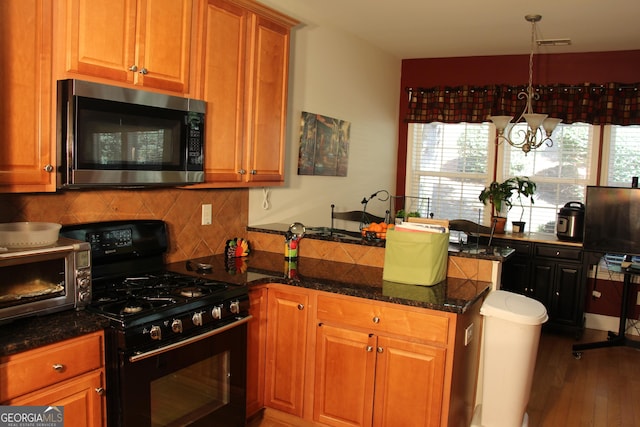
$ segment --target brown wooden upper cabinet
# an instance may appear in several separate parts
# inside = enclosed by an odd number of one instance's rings
[[[59,34],[64,43],[65,60],[64,69],[68,77],[87,76],[140,87],[184,94],[190,94],[191,65],[195,44],[197,12],[197,0],[67,0],[64,19],[63,34]]]
[[[200,187],[238,187],[280,185],[284,182],[285,124],[287,105],[287,94],[290,30],[297,22],[279,13],[254,2],[245,0],[208,0],[203,16],[202,31],[201,70],[202,97],[207,103],[205,167],[206,183]]]
[[[205,161],[206,183],[195,186],[208,188],[282,185],[284,178],[285,124],[286,114],[290,29],[298,22],[251,0],[7,0],[0,2],[0,17],[5,24],[0,29],[0,44],[3,54],[0,60],[0,76],[3,86],[3,102],[0,106],[0,192],[43,192],[56,190],[56,79],[75,78],[207,100]]]
[[[0,102],[0,192],[38,192],[55,190],[55,133],[52,133],[52,93],[51,58],[52,4],[50,0],[3,0],[0,4],[0,67],[0,84],[2,88],[2,102]]]

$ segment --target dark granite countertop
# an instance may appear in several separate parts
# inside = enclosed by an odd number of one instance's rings
[[[10,323],[0,325],[0,357],[28,350],[34,348],[58,342],[71,338],[101,330],[107,327],[109,323],[107,318],[85,311],[66,310],[61,312],[27,318],[17,319]]]
[[[383,281],[383,268],[328,261],[311,258],[299,258],[295,265],[295,274],[290,271],[282,254],[254,251],[247,257],[228,260],[224,255],[216,255],[193,260],[213,265],[212,270],[199,272],[192,269],[192,265],[185,261],[169,264],[169,268],[175,271],[225,282],[233,286],[253,286],[269,283],[277,283],[368,299],[455,313],[463,313],[487,294],[492,283],[450,278],[434,286],[417,286]],[[109,324],[108,319],[87,311],[67,310],[59,313],[20,319],[0,326],[0,356],[5,356],[89,333],[106,328]]]
[[[304,238],[329,241],[352,244],[381,247],[385,247],[385,241],[380,239],[368,240],[360,236],[356,232],[337,229],[333,230],[325,227],[306,227],[307,231]],[[458,245],[453,243],[449,245],[449,255],[468,258],[493,260],[503,262],[515,252],[514,248],[504,247],[498,247],[494,246],[490,247],[473,244]],[[279,223],[273,223],[264,225],[252,226],[247,227],[248,231],[272,234],[284,235],[288,229],[290,225]]]
[[[373,267],[301,257],[295,264],[296,269],[294,275],[290,272],[282,254],[254,251],[245,259],[240,258],[229,263],[223,255],[201,258],[195,261],[212,264],[212,272],[201,275],[212,279],[225,281],[242,285],[246,283],[249,287],[269,283],[277,283],[374,300],[455,313],[463,313],[482,298],[490,289],[491,283],[466,279],[448,278],[444,281],[433,286],[419,286],[383,281],[383,268]],[[169,265],[174,269],[187,272],[185,262]]]

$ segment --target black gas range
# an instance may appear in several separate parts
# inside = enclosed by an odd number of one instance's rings
[[[229,426],[244,425],[244,410],[246,367],[246,324],[250,318],[247,286],[212,279],[207,272],[213,267],[206,265],[183,263],[186,268],[172,269],[163,263],[169,242],[166,224],[158,219],[102,222],[64,226],[60,233],[66,237],[91,243],[92,301],[86,309],[111,319],[111,326],[106,332],[108,426],[185,425]]]

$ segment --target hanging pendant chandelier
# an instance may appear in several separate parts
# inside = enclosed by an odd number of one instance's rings
[[[529,77],[527,89],[517,94],[518,99],[526,99],[526,106],[523,112],[513,124],[513,116],[489,116],[496,127],[497,131],[498,143],[505,141],[516,148],[520,148],[526,154],[532,150],[539,148],[544,142],[549,147],[553,145],[551,137],[553,131],[562,120],[555,118],[551,118],[546,114],[534,113],[532,106],[532,99],[539,100],[539,94],[534,92],[532,85],[533,75],[533,61],[535,42],[535,33],[536,23],[542,19],[541,15],[526,15],[525,20],[531,23],[531,47],[529,59]],[[515,125],[522,122],[526,122],[527,126],[526,130],[518,129],[514,136],[512,135]]]

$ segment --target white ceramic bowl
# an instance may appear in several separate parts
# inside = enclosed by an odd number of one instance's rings
[[[9,249],[39,247],[51,245],[58,240],[61,224],[42,222],[15,222],[11,223],[0,223],[0,247],[4,247]]]

